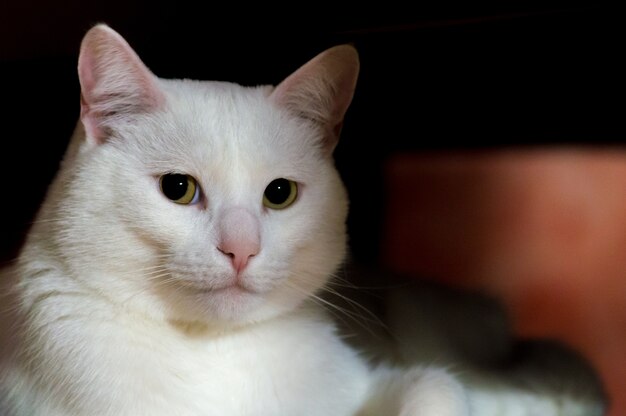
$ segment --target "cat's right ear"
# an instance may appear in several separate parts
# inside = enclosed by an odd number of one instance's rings
[[[349,45],[339,45],[324,51],[301,67],[285,79],[275,88],[270,97],[275,103],[291,112],[295,115],[312,123],[320,128],[323,135],[321,146],[329,155],[333,151],[338,141],[345,114],[352,100],[355,89],[359,71],[359,58],[356,49]]]
[[[104,142],[108,136],[111,124],[129,115],[147,112],[160,106],[164,101],[164,97],[158,86],[158,80],[143,63],[125,40],[116,32],[104,24],[99,24],[90,29],[82,40],[78,65],[78,71],[81,90],[81,120],[84,126],[87,140],[97,144]]]

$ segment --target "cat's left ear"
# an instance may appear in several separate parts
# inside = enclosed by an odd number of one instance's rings
[[[322,129],[324,136],[323,148],[330,154],[336,146],[346,112],[353,98],[359,71],[359,58],[356,49],[349,45],[340,45],[326,50],[302,66],[278,85],[272,93],[270,97],[276,104],[287,109],[297,116],[313,122]]]

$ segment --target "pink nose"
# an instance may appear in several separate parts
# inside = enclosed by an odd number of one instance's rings
[[[246,267],[252,257],[259,253],[260,249],[260,239],[258,219],[251,213],[245,209],[235,207],[223,211],[219,217],[218,221],[220,225],[220,238],[217,245],[217,249],[226,256],[230,258],[233,267],[238,274]]]
[[[234,241],[230,240],[222,241],[218,248],[219,251],[230,258],[234,269],[239,273],[247,266],[249,260],[259,252],[259,245],[257,241],[251,239],[249,240],[244,240]]]

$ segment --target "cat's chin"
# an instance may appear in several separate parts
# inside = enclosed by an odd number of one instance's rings
[[[264,319],[266,314],[261,312],[262,306],[266,301],[268,294],[256,288],[240,284],[229,284],[220,286],[188,287],[181,288],[168,296],[167,303],[172,314],[171,319],[186,321],[200,321],[210,324],[220,323],[230,325],[239,325]]]
[[[263,295],[246,289],[240,286],[234,285],[216,289],[201,294],[201,295],[212,318],[222,321],[237,323],[249,320],[263,299]]]

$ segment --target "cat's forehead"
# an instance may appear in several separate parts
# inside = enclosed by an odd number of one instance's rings
[[[185,114],[193,117],[197,117],[199,122],[203,120],[216,122],[236,118],[237,116],[244,117],[259,111],[263,111],[269,104],[268,98],[273,87],[269,86],[249,87],[242,86],[234,83],[213,81],[186,80],[160,80],[167,94],[168,110],[182,118]]]
[[[176,80],[163,82],[169,100],[162,115],[163,121],[157,122],[159,149],[183,163],[192,163],[210,166],[219,161],[221,166],[237,166],[257,169],[274,166],[305,168],[316,159],[317,149],[314,131],[308,129],[292,115],[274,105],[270,98],[272,86],[247,87],[225,82]]]
[[[169,97],[178,97],[179,99],[198,100],[202,103],[217,101],[225,103],[229,101],[233,103],[253,97],[260,96],[268,97],[271,93],[274,87],[269,85],[263,85],[250,87],[231,82],[221,81],[214,81],[183,79],[160,79],[161,86],[167,91]]]

